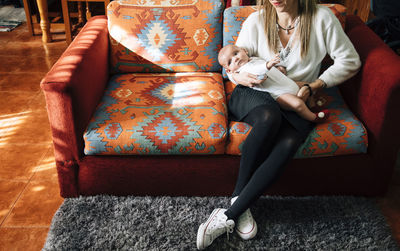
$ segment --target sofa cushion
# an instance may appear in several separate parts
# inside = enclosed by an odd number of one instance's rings
[[[368,144],[367,133],[365,128],[349,109],[345,103],[337,87],[324,89],[318,94],[318,99],[332,112],[330,118],[324,123],[317,124],[311,132],[303,144],[296,153],[295,158],[302,158],[328,156],[361,153],[366,153]],[[242,144],[251,130],[251,126],[243,122],[239,122],[231,121],[229,125],[229,136],[226,151],[227,154],[236,155],[240,155]],[[228,80],[225,85],[228,99],[234,88],[234,84]]]
[[[224,1],[219,0],[158,1],[142,0],[131,0],[123,1],[112,1],[108,7],[108,27],[110,35],[110,57],[111,69],[112,73],[152,72],[156,73],[165,72],[185,72],[198,71],[217,72],[222,70],[217,61],[217,55],[222,43],[222,14],[224,7]]]
[[[222,77],[220,73],[166,73],[162,74],[146,73],[138,73],[134,74],[121,74],[113,76],[110,81],[104,95],[93,116],[84,134],[85,148],[85,155],[155,154],[224,154],[227,135],[227,112]]]

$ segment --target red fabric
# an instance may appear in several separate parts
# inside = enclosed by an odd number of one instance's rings
[[[87,156],[81,160],[79,171],[79,192],[83,195],[107,194],[116,195],[142,195],[197,196],[230,196],[233,190],[238,172],[240,157],[225,155],[217,156],[93,156]],[[358,155],[347,155],[332,157],[305,159],[296,159],[291,161],[280,178],[265,194],[278,195],[364,195],[374,196],[384,193],[386,185],[381,183],[375,176],[374,170],[369,157],[363,154]]]
[[[105,16],[98,16],[90,20],[41,82],[41,87],[44,92],[46,100],[49,119],[52,132],[55,155],[59,176],[61,192],[62,196],[76,196],[78,192],[76,172],[77,174],[78,165],[69,163],[76,163],[79,158],[83,156],[83,132],[86,128],[87,124],[103,93],[108,79],[108,41],[107,20]]]
[[[41,87],[45,94],[49,118],[53,135],[53,139],[55,146],[55,153],[56,161],[77,160],[83,155],[83,141],[82,136],[90,118],[103,94],[108,78],[108,43],[107,20],[105,16],[99,16],[93,18],[89,21],[45,77],[41,82]]]
[[[384,177],[388,181],[393,170],[400,145],[400,132],[399,128],[400,122],[399,112],[400,104],[400,57],[396,54],[371,30],[356,16],[347,16],[346,32],[353,43],[360,56],[363,65],[361,71],[352,79],[340,86],[343,96],[355,114],[364,124],[368,130],[369,146],[368,151],[376,165],[377,171],[377,175]]]
[[[60,188],[60,193],[62,197],[71,197],[71,196],[75,197],[79,196],[78,185],[78,168],[79,168],[78,164],[74,161],[66,161],[64,162],[60,161],[56,161],[57,170],[58,174],[58,180]]]
[[[239,6],[252,5],[256,4],[254,2],[256,1],[248,0],[240,0],[239,2]],[[228,8],[232,6],[232,0],[227,0],[226,3],[225,9],[226,8]]]

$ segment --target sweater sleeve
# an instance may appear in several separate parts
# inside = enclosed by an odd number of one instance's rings
[[[320,75],[319,79],[323,80],[327,85],[327,87],[331,87],[339,84],[345,81],[355,75],[358,71],[361,65],[361,62],[359,56],[350,40],[345,33],[340,24],[338,20],[331,11],[328,11],[324,14],[329,16],[329,18],[325,17],[322,21],[322,27],[327,27],[324,33],[324,38],[327,52],[330,56],[333,59],[334,63]]]

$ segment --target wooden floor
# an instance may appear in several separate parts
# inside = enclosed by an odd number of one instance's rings
[[[41,79],[60,56],[67,46],[64,35],[54,36],[55,42],[47,44],[42,44],[40,36],[31,37],[28,33],[26,23],[9,33],[0,32],[0,250],[40,250],[44,243],[53,215],[64,199],[60,197],[55,168],[51,136],[45,105],[44,97],[38,85]],[[389,191],[385,197],[376,199],[377,203],[385,214],[396,238],[400,242],[400,167],[396,172],[390,185]]]

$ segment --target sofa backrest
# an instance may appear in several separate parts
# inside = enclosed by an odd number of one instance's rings
[[[217,56],[222,43],[222,15],[224,8],[224,0],[185,0],[181,1],[171,0],[118,0],[110,3],[107,9],[108,19],[108,26],[110,37],[110,64],[112,73],[143,72],[159,73],[164,72],[187,72],[198,71],[217,72],[222,70],[217,61]]]

